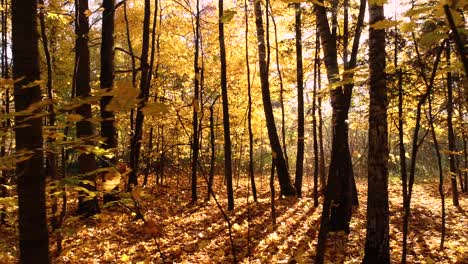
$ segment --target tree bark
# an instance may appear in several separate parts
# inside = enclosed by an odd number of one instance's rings
[[[16,164],[17,185],[19,214],[19,247],[21,263],[49,263],[48,234],[46,215],[45,186],[45,175],[43,167],[43,153],[42,120],[39,116],[39,108],[27,115],[15,115],[15,128],[16,150],[17,154],[29,154],[29,158]],[[32,105],[41,101],[41,93],[40,86],[32,83],[40,79],[37,21],[37,0],[12,0],[12,33],[13,77],[16,81],[14,87],[15,113],[27,110]]]
[[[296,190],[292,184],[281,147],[275,123],[271,101],[270,95],[268,75],[268,69],[266,59],[265,34],[263,24],[261,5],[261,1],[256,1],[254,5],[256,21],[256,27],[258,43],[259,60],[262,97],[268,133],[272,154],[272,158],[276,168],[280,185],[281,194],[287,196],[291,196],[296,194]]]
[[[334,32],[330,31],[326,10],[324,6],[318,4],[314,4],[317,25],[324,54],[324,61],[326,68],[328,81],[330,85],[338,86],[330,91],[331,99],[331,104],[333,109],[332,118],[332,145],[331,156],[328,179],[325,194],[315,260],[315,262],[319,264],[323,263],[324,259],[327,235],[329,230],[334,231],[344,231],[349,234],[349,223],[351,219],[352,205],[358,205],[357,194],[352,167],[351,156],[349,151],[348,134],[348,113],[351,101],[352,90],[354,85],[353,83],[342,85],[337,84],[340,80],[339,75],[337,42]],[[360,35],[363,24],[366,1],[361,0],[350,61],[346,65],[348,70],[355,68],[356,64]],[[353,75],[352,71],[346,71],[343,75],[343,79],[348,80],[353,80]]]
[[[76,74],[75,81],[77,97],[85,98],[91,96],[90,77],[90,56],[88,44],[89,36],[89,26],[88,17],[86,13],[89,9],[87,0],[75,0],[76,20],[75,32],[76,36],[76,42],[75,46],[76,52]],[[93,123],[89,119],[93,117],[90,103],[86,103],[81,105],[76,109],[76,113],[84,118],[76,123],[76,134],[78,139],[82,140],[84,145],[93,146],[94,142],[95,131]],[[81,153],[78,158],[79,165],[81,174],[89,174],[84,179],[93,182],[95,181],[95,176],[92,172],[98,168],[94,154],[90,153]],[[99,210],[97,197],[89,198],[86,193],[81,193],[79,199],[77,212],[81,215],[88,217],[93,215],[99,213]],[[96,191],[96,186],[92,184],[82,184],[83,187],[92,192]]]
[[[102,26],[102,30],[101,53],[100,58],[101,62],[100,83],[100,88],[110,91],[112,88],[114,80],[114,36],[113,38],[114,30],[114,10],[115,0],[103,0]],[[101,116],[102,119],[101,124],[101,135],[104,139],[104,148],[108,149],[117,148],[117,132],[114,123],[114,113],[106,110],[106,107],[112,99],[112,96],[105,96],[100,100]]]
[[[193,110],[192,125],[193,125],[192,148],[191,180],[192,202],[194,204],[197,200],[197,168],[199,147],[198,136],[198,127],[199,93],[200,83],[199,57],[199,51],[200,29],[200,4],[199,0],[196,0],[196,20],[195,33],[194,31],[195,37],[194,66],[194,89]]]
[[[385,34],[385,29],[375,30],[372,25],[385,19],[383,5],[375,4],[369,4],[369,24],[371,25],[369,31],[369,59],[370,81],[370,95],[368,149],[368,187],[366,237],[365,254],[363,263],[390,263],[389,236],[388,173],[388,136],[387,113],[388,98],[387,93],[385,67],[386,69]]]
[[[295,185],[298,197],[302,195],[303,166],[304,158],[304,100],[303,73],[302,50],[302,44],[301,21],[301,8],[300,3],[294,4],[295,12],[295,30],[296,38],[295,36],[296,54],[296,63],[297,67],[296,71],[297,85],[298,115],[298,123],[297,134],[298,138],[297,145],[296,166]]]
[[[457,151],[456,146],[456,139],[453,126],[453,97],[452,76],[450,70],[447,73],[447,119],[448,133],[449,155],[449,161],[450,175],[452,191],[452,202],[454,206],[459,206],[458,190],[457,183],[457,170],[455,152]],[[447,63],[450,67],[450,43],[451,42],[447,41],[446,50]]]
[[[320,42],[318,34],[316,34],[316,40],[314,64],[314,73],[313,71],[314,76],[313,91],[312,113],[313,139],[313,145],[314,167],[313,178],[314,182],[313,191],[314,202],[314,206],[317,207],[319,203],[318,198],[318,182],[320,166],[319,163],[319,150],[317,134],[317,118],[316,114],[317,94],[317,90],[319,59],[319,44]],[[325,181],[323,178],[323,186]]]
[[[130,189],[134,186],[138,185],[138,177],[139,162],[144,121],[144,114],[142,109],[148,101],[149,93],[149,66],[148,62],[150,25],[151,5],[150,0],[145,0],[144,5],[143,37],[142,44],[141,67],[140,92],[138,97],[141,101],[138,106],[135,122],[135,132],[131,139],[130,167],[131,171],[129,177],[128,188]]]
[[[248,107],[248,117],[247,115],[248,122],[249,144],[249,176],[251,183],[252,189],[252,193],[254,201],[257,202],[257,193],[255,181],[254,168],[254,150],[253,152],[254,139],[252,127],[252,106],[251,83],[250,73],[249,50],[248,39],[249,31],[248,8],[247,0],[244,0],[245,24],[245,44],[246,58],[245,56],[246,62],[247,77]]]
[[[224,173],[227,183],[228,209],[230,211],[234,209],[234,203],[232,175],[232,162],[231,158],[232,154],[230,134],[230,128],[229,107],[229,103],[227,90],[227,86],[226,51],[224,37],[224,28],[223,17],[224,13],[223,0],[219,0],[219,35],[220,51],[221,73],[221,86],[222,96],[223,116],[224,138]]]

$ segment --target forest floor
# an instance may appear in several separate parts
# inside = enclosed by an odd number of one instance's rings
[[[140,198],[146,221],[136,220],[133,213],[121,206],[105,207],[100,214],[90,219],[82,220],[71,214],[66,217],[62,230],[63,238],[63,252],[54,259],[54,263],[230,263],[234,261],[227,223],[212,197],[209,203],[205,201],[206,185],[199,187],[200,203],[189,204],[191,194],[188,182],[182,183],[172,179],[164,187],[157,186],[144,189]],[[247,181],[241,181],[235,191],[235,210],[227,213],[230,221],[236,258],[240,263],[313,263],[322,206],[314,208],[310,185],[306,180],[303,198],[275,199],[277,224],[272,225],[270,194],[267,179],[257,181],[259,197],[257,204],[250,198],[247,204]],[[460,208],[452,206],[450,191],[446,189],[447,232],[444,249],[440,251],[441,204],[436,181],[415,183],[412,204],[412,213],[408,243],[408,263],[468,263],[468,213],[468,194],[460,194]],[[360,205],[354,212],[351,224],[351,232],[347,237],[339,233],[331,234],[327,243],[326,263],[361,263],[364,254],[367,186],[365,179],[357,179]],[[402,238],[402,203],[400,182],[395,180],[390,182],[390,242],[392,263],[400,263]],[[14,228],[0,229],[0,263],[17,263],[17,240]],[[214,188],[222,209],[227,208],[225,189],[219,180]],[[56,236],[51,234],[52,254],[56,249]],[[71,200],[69,211],[73,213],[75,201]]]

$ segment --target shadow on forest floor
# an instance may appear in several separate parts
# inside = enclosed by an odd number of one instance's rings
[[[199,188],[200,202],[190,204],[189,183],[179,180],[178,185],[173,178],[164,187],[156,186],[144,189],[145,194],[141,202],[145,217],[152,225],[133,220],[133,216],[121,207],[105,208],[100,215],[85,221],[68,216],[63,229],[64,237],[64,249],[61,255],[56,259],[55,263],[164,263],[163,258],[168,263],[231,263],[233,259],[227,224],[212,198],[208,202],[204,200],[206,196],[206,185]],[[321,206],[314,208],[311,192],[310,183],[304,182],[304,198],[275,199],[277,224],[272,225],[269,188],[266,183],[258,183],[258,202],[254,203],[251,197],[247,200],[247,181],[242,180],[235,192],[235,210],[227,213],[231,221],[236,258],[240,263],[313,263],[318,230]],[[467,194],[461,194],[460,199],[461,208],[452,207],[449,194],[446,199],[447,209],[447,235],[444,250],[439,250],[441,209],[436,182],[428,182],[415,185],[412,203],[412,213],[408,249],[408,263],[467,263],[468,221],[465,210],[468,205]],[[366,180],[357,179],[360,207],[354,211],[351,226],[351,233],[347,237],[339,233],[330,234],[327,242],[326,263],[360,263],[364,254],[366,207]],[[401,256],[402,201],[400,185],[390,183],[390,242],[392,262],[399,263]],[[0,263],[15,263],[17,252],[15,230],[0,230]],[[224,210],[227,206],[225,186],[219,180],[215,185],[217,198]]]

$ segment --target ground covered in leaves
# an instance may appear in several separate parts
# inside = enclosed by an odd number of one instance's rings
[[[277,224],[272,225],[270,194],[267,180],[258,177],[259,200],[255,204],[251,198],[247,199],[247,181],[238,183],[235,193],[235,211],[226,212],[232,229],[232,241],[229,236],[227,221],[214,200],[206,201],[206,185],[199,188],[200,202],[190,204],[190,185],[172,179],[164,185],[145,188],[139,198],[146,221],[135,220],[135,214],[128,208],[117,205],[103,209],[101,214],[85,221],[73,215],[73,199],[62,229],[63,241],[63,252],[53,260],[56,263],[232,263],[235,259],[241,263],[313,263],[321,206],[314,208],[310,185],[306,180],[304,198],[275,199]],[[440,251],[441,205],[436,182],[427,181],[415,185],[412,203],[412,214],[408,248],[408,263],[468,263],[468,218],[467,214],[468,204],[466,193],[460,196],[460,209],[451,205],[450,191],[446,189],[447,219],[447,235],[444,249]],[[339,233],[331,234],[327,246],[326,263],[360,263],[364,255],[367,183],[363,178],[357,180],[361,206],[354,211],[351,226],[351,233],[346,237]],[[390,240],[392,262],[399,263],[401,258],[402,228],[402,210],[401,187],[397,180],[390,184]],[[17,263],[17,247],[16,231],[13,227],[0,229],[0,263]],[[220,180],[215,187],[218,202],[224,210],[227,206],[225,188]],[[56,251],[56,236],[51,234],[52,254]]]

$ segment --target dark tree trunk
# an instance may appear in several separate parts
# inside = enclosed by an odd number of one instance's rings
[[[1,52],[0,56],[1,62],[1,77],[7,79],[9,75],[8,58],[7,54],[8,28],[8,6],[5,2],[5,0],[1,0],[0,3],[2,10],[0,11],[1,25]],[[1,171],[0,184],[0,197],[7,197],[8,193],[6,186],[8,182],[9,175],[8,174],[8,170],[5,169]],[[6,88],[5,93],[5,97],[4,101],[5,109],[1,114],[9,115],[10,109],[10,90]],[[5,134],[1,138],[0,157],[4,157],[6,155],[6,151],[7,133],[3,133]],[[6,224],[6,206],[2,206],[0,210],[0,224],[2,225]],[[9,118],[5,118],[7,119],[2,123],[2,130],[3,128],[6,132],[10,126],[11,122]]]
[[[441,238],[439,250],[443,251],[444,247],[445,236],[446,230],[446,225],[445,200],[444,187],[443,189],[444,181],[444,177],[442,163],[442,156],[440,152],[440,149],[435,130],[433,115],[432,110],[432,100],[430,95],[428,99],[429,109],[429,124],[430,124],[434,147],[436,154],[438,166],[439,178],[439,184],[438,189],[441,199]]]
[[[319,171],[320,185],[321,193],[324,194],[326,186],[326,170],[325,159],[324,146],[323,129],[322,106],[322,96],[318,96],[318,104],[317,108],[318,114],[318,126],[319,148],[319,154],[320,158],[319,163]],[[321,69],[320,46],[320,41],[320,40],[316,42],[317,48],[316,52],[317,52],[318,65],[317,66],[317,82],[318,90],[321,91]],[[317,34],[318,39],[320,34]]]
[[[296,194],[296,190],[292,184],[286,164],[276,128],[273,112],[270,95],[268,75],[268,69],[266,59],[265,34],[263,24],[261,5],[261,1],[256,1],[254,4],[255,9],[256,25],[258,44],[259,59],[262,96],[265,115],[269,139],[272,152],[272,158],[278,173],[278,177],[280,185],[281,194],[287,196],[291,196]]]
[[[352,205],[358,205],[357,194],[352,167],[351,156],[349,151],[348,134],[348,125],[347,123],[352,91],[354,84],[352,83],[336,87],[330,91],[331,99],[331,104],[333,109],[332,120],[332,146],[328,180],[326,188],[323,207],[315,260],[316,263],[321,264],[324,260],[325,248],[328,230],[335,231],[344,231],[349,234],[349,223],[351,219]],[[316,21],[324,54],[324,62],[326,67],[328,80],[330,84],[336,83],[340,81],[338,62],[338,54],[336,38],[334,32],[330,31],[326,10],[322,5],[314,4],[316,16]],[[363,23],[366,1],[361,0],[350,61],[345,64],[347,70],[355,69],[360,36]],[[348,80],[353,80],[353,75],[352,71],[345,71],[343,75],[343,79]]]
[[[447,73],[447,119],[448,133],[449,155],[449,161],[450,175],[452,191],[452,201],[454,206],[459,206],[458,190],[457,183],[457,170],[455,152],[457,151],[456,146],[456,139],[453,126],[453,97],[452,76],[450,70]],[[447,41],[446,52],[447,59],[447,63],[450,67],[450,43],[451,42]]]
[[[210,123],[210,146],[211,150],[210,163],[210,169],[208,183],[208,191],[207,195],[206,200],[209,200],[213,191],[212,188],[214,179],[215,165],[215,131],[214,126],[215,128],[214,119],[214,106],[218,98],[217,96],[209,107],[210,115],[209,119]]]
[[[407,249],[407,242],[411,204],[412,192],[415,178],[417,155],[420,146],[419,139],[419,131],[421,127],[421,116],[422,108],[430,93],[433,85],[444,44],[438,48],[435,61],[433,64],[432,72],[429,81],[426,74],[426,66],[422,63],[417,42],[416,42],[415,48],[420,69],[420,72],[426,87],[425,93],[419,98],[416,111],[415,128],[413,132],[411,156],[408,179],[402,177],[403,193],[403,207],[404,207],[402,236],[403,236],[402,256],[401,263],[406,263]],[[406,172],[401,175],[406,177]],[[400,87],[400,93],[402,93],[402,87]],[[400,152],[401,150],[401,145],[400,146]],[[403,142],[399,143],[403,144]]]
[[[150,25],[151,5],[150,0],[145,0],[144,5],[143,37],[142,44],[141,67],[140,91],[139,98],[141,101],[138,107],[135,122],[135,132],[131,139],[130,167],[131,171],[129,177],[128,188],[130,189],[134,186],[138,186],[138,176],[139,162],[141,147],[141,141],[143,132],[144,116],[142,109],[148,101],[149,93],[149,67],[148,62]]]
[[[376,30],[370,27],[369,32],[369,59],[370,81],[370,92],[368,158],[368,187],[366,237],[365,254],[363,263],[390,263],[389,236],[388,174],[388,136],[387,113],[388,98],[387,93],[385,66],[386,68],[385,35],[385,29]],[[370,25],[376,23],[385,19],[383,5],[373,4],[369,4],[369,21]]]
[[[319,203],[318,198],[318,181],[320,165],[319,164],[319,151],[318,147],[317,128],[316,106],[317,100],[317,82],[319,62],[319,44],[320,42],[318,34],[316,34],[316,42],[314,64],[314,76],[313,91],[312,114],[313,138],[313,145],[314,167],[313,178],[314,182],[313,191],[314,202],[314,206],[317,207]],[[323,186],[325,181],[323,178]]]
[[[90,56],[88,44],[89,22],[86,13],[89,9],[87,0],[75,0],[76,20],[75,32],[76,36],[76,42],[75,46],[76,52],[76,74],[75,81],[77,97],[85,98],[91,95],[90,78]],[[93,146],[95,133],[94,125],[90,120],[92,116],[91,104],[87,103],[81,105],[76,109],[76,113],[82,116],[84,119],[76,123],[76,134],[78,139],[82,140],[84,145]],[[85,179],[94,182],[96,177],[92,172],[97,169],[97,165],[94,154],[88,153],[83,153],[79,155],[78,160],[81,174],[90,174]],[[97,197],[89,199],[86,193],[81,193],[79,199],[77,213],[86,217],[99,213],[99,210]],[[92,192],[96,191],[95,185],[87,184],[83,184],[83,187]]]
[[[247,0],[244,0],[245,24],[245,35],[246,65],[247,75],[248,109],[248,117],[247,115],[248,122],[249,144],[249,177],[251,182],[252,190],[253,197],[255,202],[257,202],[257,192],[255,183],[254,166],[254,157],[253,150],[254,138],[252,128],[252,106],[251,83],[250,73],[249,54],[248,36],[249,32],[248,11]]]
[[[45,188],[45,175],[43,167],[43,153],[42,120],[38,117],[32,118],[32,116],[39,114],[38,109],[27,115],[15,115],[15,125],[16,153],[32,152],[29,158],[16,164],[17,186],[19,213],[19,241],[20,261],[25,264],[34,263],[44,264],[49,263],[48,234],[46,215]],[[29,86],[35,81],[40,80],[37,20],[37,0],[12,0],[12,33],[13,77],[16,81],[14,87],[15,113],[27,110],[32,105],[41,101],[41,91],[39,85]],[[25,89],[26,84],[30,87]]]
[[[297,67],[296,71],[297,85],[298,115],[298,126],[297,130],[298,134],[296,164],[295,186],[298,196],[302,196],[303,165],[304,159],[304,114],[303,73],[302,50],[301,18],[301,8],[300,3],[294,4],[295,12],[295,29],[296,59],[296,63]]]
[[[103,0],[102,25],[102,30],[101,53],[100,58],[101,62],[100,85],[101,89],[111,90],[114,82],[114,36],[113,38],[114,30],[114,8],[115,0]],[[112,99],[112,96],[105,96],[100,100],[101,116],[102,119],[101,124],[101,135],[104,139],[104,148],[108,149],[117,148],[117,132],[114,123],[114,113],[105,109],[108,104]]]
[[[192,127],[193,125],[192,148],[192,154],[191,175],[191,179],[192,203],[195,203],[197,200],[197,168],[199,147],[198,134],[199,136],[198,129],[199,93],[200,79],[199,61],[199,57],[200,25],[200,4],[198,0],[196,2],[196,23],[194,35],[195,35],[194,67],[194,89],[193,110]]]
[[[229,121],[230,123],[229,112],[229,105],[227,89],[227,85],[226,54],[224,36],[224,29],[223,16],[224,12],[223,5],[224,0],[219,0],[219,36],[220,50],[221,72],[221,86],[222,96],[223,116],[224,138],[224,173],[227,183],[228,209],[230,211],[234,209],[234,202],[233,189],[232,174],[231,145],[230,132],[230,128]]]

